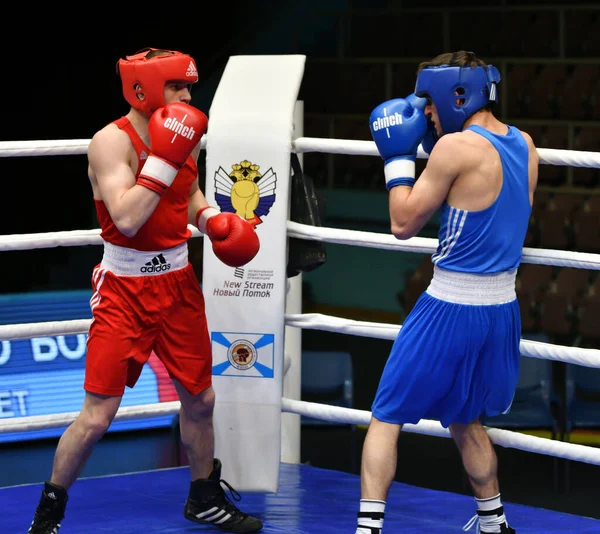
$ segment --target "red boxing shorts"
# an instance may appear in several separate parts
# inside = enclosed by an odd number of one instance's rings
[[[90,302],[93,316],[87,343],[86,368],[84,389],[89,392],[110,396],[122,396],[126,386],[133,388],[153,350],[164,365],[171,377],[179,381],[191,395],[195,395],[212,385],[212,355],[203,295],[192,265],[188,261],[188,253],[186,244],[162,252],[141,252],[105,243],[103,260],[93,271],[92,284],[93,294]]]

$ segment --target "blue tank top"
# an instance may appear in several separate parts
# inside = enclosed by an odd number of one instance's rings
[[[441,208],[440,218],[441,224],[438,234],[439,244],[436,252],[432,257],[432,262],[439,267],[452,271],[482,274],[488,274],[511,271],[517,268],[521,262],[523,245],[528,227],[531,210],[529,198],[528,145],[518,129],[511,127],[505,136],[494,134],[479,126],[473,125],[465,129],[473,131],[488,139],[499,153],[503,169],[503,182],[499,195],[491,205],[483,210],[472,212],[451,207],[445,201]]]

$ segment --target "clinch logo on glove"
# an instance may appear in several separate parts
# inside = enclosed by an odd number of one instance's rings
[[[140,268],[140,273],[152,273],[165,272],[171,269],[171,264],[166,261],[162,253],[156,256],[150,261]]]
[[[378,131],[378,130],[403,123],[402,119],[402,115],[396,112],[393,115],[381,117],[378,117],[377,120],[373,121],[372,126],[373,131]]]
[[[196,133],[193,127],[189,127],[183,124],[187,116],[186,114],[180,123],[176,118],[169,117],[165,120],[163,124],[164,127],[190,140],[193,140]]]

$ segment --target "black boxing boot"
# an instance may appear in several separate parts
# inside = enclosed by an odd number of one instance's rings
[[[226,494],[221,484],[225,485],[229,489],[234,500],[239,501],[242,497],[227,482],[221,479],[221,463],[218,459],[214,459],[213,470],[207,479],[199,479],[191,482],[188,498],[184,510],[184,516],[189,520],[197,523],[213,525],[225,532],[238,533],[249,533],[261,531],[263,523],[258,519],[240,511]]]
[[[57,534],[61,526],[61,522],[65,514],[66,505],[68,498],[66,490],[59,486],[46,482],[31,525],[27,534]]]

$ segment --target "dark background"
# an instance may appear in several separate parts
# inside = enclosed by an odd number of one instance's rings
[[[441,38],[439,21],[445,7],[458,6],[458,2],[343,1],[299,2],[284,0],[280,2],[225,2],[167,5],[163,9],[140,3],[136,9],[114,10],[95,5],[67,8],[13,7],[4,25],[14,24],[14,36],[2,35],[0,141],[78,139],[89,139],[98,129],[127,112],[115,66],[118,58],[147,46],[182,50],[195,56],[201,80],[193,89],[193,104],[207,113],[220,75],[230,54],[301,53],[311,58],[344,56],[339,49],[347,35],[333,32],[337,24],[327,13],[355,9],[395,9],[397,15],[389,25],[370,26],[371,37],[353,51],[357,57],[369,57],[369,46],[391,32],[402,36],[397,53],[392,50],[387,56],[420,60],[461,46],[470,49],[469,40],[446,42]],[[24,158],[0,158],[0,235],[95,228],[96,223],[84,156],[51,156]],[[599,517],[598,466],[554,460],[549,457],[499,448],[504,499]],[[102,254],[98,247],[58,248],[6,253],[0,269],[0,294],[47,290],[88,289],[91,270]],[[427,487],[469,493],[455,449],[449,440],[412,435],[401,438],[397,480]],[[304,348],[347,350],[352,353],[355,370],[355,406],[367,410],[391,343],[307,331],[303,336]],[[357,472],[364,430],[335,427],[303,430],[302,460],[316,465]],[[556,57],[557,35],[540,32],[538,36],[516,33],[511,42],[528,39],[529,44],[506,51],[496,49],[494,27],[500,25],[508,35],[512,30],[504,18],[492,11],[489,24],[490,39],[484,42],[484,59],[503,58]],[[55,442],[2,447],[20,454],[42,455],[38,480],[43,480]],[[465,1],[460,5],[476,7],[502,7],[512,14],[527,5],[538,7],[559,5],[563,2]],[[339,98],[364,103],[365,80],[350,76],[339,83]],[[403,11],[430,7],[433,11],[430,16],[403,25]],[[314,158],[312,170],[320,187],[326,188],[327,176],[324,160]],[[324,129],[309,129],[313,123],[306,122],[306,136],[327,137]],[[376,187],[381,187],[381,166],[376,162],[376,171],[369,171]],[[105,443],[134,441],[140,437],[112,436]],[[366,101],[361,117],[385,97],[383,90],[379,101]],[[160,431],[153,437],[171,444],[169,432]],[[309,99],[305,100],[308,111],[325,112]],[[568,6],[599,6],[598,2],[568,2]],[[163,467],[173,460],[163,456],[151,467]],[[424,55],[414,53],[409,44],[420,43]],[[401,305],[391,318],[400,323],[403,313]],[[317,74],[322,71],[309,66],[306,79]],[[352,138],[367,139],[368,131],[362,130]],[[112,468],[107,459],[97,455],[105,469]],[[586,59],[600,59],[600,53],[592,53]],[[343,187],[347,182],[335,182],[332,188]],[[586,194],[597,192],[596,181]],[[599,116],[592,116],[589,124],[597,124]],[[548,181],[548,189],[556,192],[556,185]],[[579,39],[594,41],[589,35],[580,35]],[[465,10],[464,23],[469,24],[469,14]],[[357,448],[347,447],[353,437]],[[309,87],[303,87],[303,94],[310,95]],[[245,83],[269,83],[259,79]],[[324,81],[323,90],[332,90]]]
[[[27,23],[12,36],[2,35],[2,94],[3,110],[0,122],[0,141],[33,140],[88,139],[106,124],[126,113],[130,109],[122,96],[120,82],[115,69],[118,59],[147,46],[181,50],[196,58],[201,79],[193,91],[193,104],[207,113],[216,87],[215,83],[236,43],[250,34],[266,30],[268,26],[255,24],[267,9],[261,2],[213,2],[210,7],[210,15],[199,5],[160,12],[143,4],[137,9],[105,9],[98,6],[80,11],[38,8],[29,11],[16,5],[13,20]],[[0,196],[0,234],[44,232],[97,228],[87,169],[87,157],[75,155],[16,158],[0,158],[0,168],[4,189]],[[11,260],[1,267],[0,293],[19,292],[34,290],[88,288],[90,270],[101,251],[84,247],[79,250],[64,248],[11,252]],[[57,264],[69,270],[70,276],[56,276]],[[275,17],[269,17],[269,24],[275,23]]]

